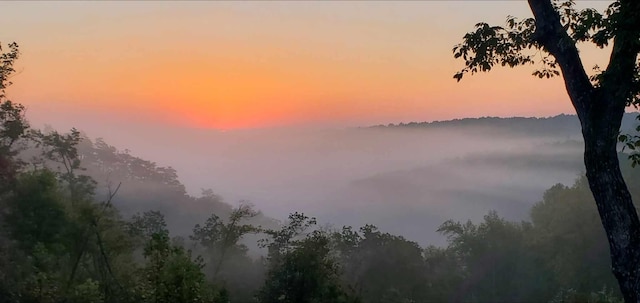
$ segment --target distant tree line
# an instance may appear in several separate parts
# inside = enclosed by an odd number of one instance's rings
[[[455,129],[464,131],[466,133],[483,132],[490,131],[492,135],[515,136],[563,136],[576,139],[580,137],[581,133],[581,126],[578,117],[574,115],[562,114],[550,117],[490,117],[468,118],[461,118],[442,121],[422,122],[410,122],[390,123],[386,125],[377,125],[368,127],[372,129],[385,129],[389,130],[400,129],[404,130],[409,129],[420,129],[424,130],[433,129]],[[622,120],[621,130],[625,133],[634,132],[637,125],[637,113],[626,113]]]

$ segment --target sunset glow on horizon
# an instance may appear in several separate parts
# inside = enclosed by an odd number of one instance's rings
[[[198,128],[233,129],[305,125],[332,126],[353,126],[485,116],[546,116],[573,112],[560,78],[542,81],[531,76],[534,67],[498,68],[489,74],[473,75],[458,83],[451,77],[464,64],[454,59],[450,50],[478,21],[503,24],[507,15],[530,17],[526,2],[454,1],[390,2],[144,2],[6,2],[0,4],[0,24],[5,30],[0,42],[18,41],[22,54],[8,96],[29,108],[30,117],[40,123],[64,123],[62,115],[93,115],[98,118]],[[589,67],[606,59],[606,52],[584,50],[585,66]]]

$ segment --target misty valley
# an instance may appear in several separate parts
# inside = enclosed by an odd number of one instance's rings
[[[159,154],[133,142],[126,148],[153,156],[152,161],[77,130],[58,132],[49,126],[42,130],[31,129],[9,146],[16,149],[10,159],[26,168],[11,177],[12,166],[4,166],[4,223],[2,265],[11,275],[4,275],[2,294],[11,303],[18,294],[27,302],[123,302],[129,300],[140,302],[462,302],[609,302],[618,296],[615,281],[609,272],[608,247],[585,179],[579,123],[576,116],[561,115],[547,118],[484,118],[339,129],[275,129],[201,132],[196,136],[171,134],[183,138],[181,145],[166,145]],[[633,194],[640,194],[640,176],[623,153],[619,154]],[[621,132],[631,132],[638,124],[634,114],[626,114]],[[9,254],[17,249],[33,254]],[[29,263],[31,270],[20,269]]]
[[[254,130],[201,133],[197,136],[177,133],[172,134],[183,139],[180,146],[164,146],[160,156],[142,145],[126,147],[148,155],[157,163],[168,163],[178,172],[187,192],[193,196],[199,196],[202,189],[210,189],[232,205],[245,200],[268,216],[282,221],[294,210],[317,217],[321,225],[329,224],[337,226],[373,224],[387,231],[407,237],[422,244],[444,244],[444,237],[436,231],[438,226],[447,219],[479,221],[490,210],[499,210],[501,215],[512,220],[525,220],[531,206],[541,199],[543,191],[556,183],[572,184],[584,170],[580,158],[581,149],[579,125],[575,116],[558,116],[546,119],[531,119],[530,125],[516,130],[514,126],[523,122],[516,119],[491,119],[452,121],[442,125],[370,127],[320,130],[298,129]],[[114,200],[126,199],[122,194]]]

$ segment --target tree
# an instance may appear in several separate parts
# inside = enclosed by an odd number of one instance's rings
[[[302,240],[292,241],[292,246],[281,255],[277,263],[273,263],[269,271],[264,285],[258,293],[258,301],[264,303],[310,303],[333,302],[339,303],[358,302],[357,300],[349,298],[342,288],[339,272],[340,266],[332,255],[330,236],[324,232],[316,230]]]
[[[465,224],[448,220],[441,225],[438,231],[447,236],[449,244],[448,250],[455,255],[462,264],[462,273],[464,277],[453,295],[453,301],[495,302],[518,302],[545,301],[545,287],[551,280],[542,269],[533,264],[532,247],[527,246],[526,237],[530,232],[530,224],[525,222],[521,223],[510,222],[499,217],[495,211],[491,211],[484,217],[484,221],[477,225],[469,221]]]
[[[618,0],[613,2],[603,14],[594,9],[576,10],[573,0],[562,2],[547,0],[527,0],[534,17],[520,21],[513,17],[508,17],[506,27],[493,26],[483,23],[476,24],[476,30],[465,35],[462,43],[453,48],[455,58],[463,57],[466,67],[453,76],[459,81],[465,73],[487,72],[498,64],[511,67],[539,62],[543,67],[533,73],[538,77],[547,78],[562,74],[566,89],[580,121],[585,145],[584,160],[589,186],[594,197],[609,244],[613,272],[618,281],[622,293],[626,302],[640,302],[640,222],[630,194],[621,173],[617,153],[617,145],[620,126],[625,107],[631,105],[640,106],[640,77],[638,65],[638,54],[640,50],[640,0]],[[577,47],[578,42],[590,42],[601,48],[613,41],[610,60],[605,70],[594,67],[595,74],[589,77],[583,66]],[[542,53],[541,59],[536,60],[536,53]]]
[[[153,233],[144,248],[144,255],[148,262],[138,277],[142,278],[137,288],[138,300],[142,302],[167,303],[175,302],[196,303],[213,301],[213,295],[205,280],[205,275],[201,272],[204,265],[201,258],[192,258],[190,251],[185,251],[182,247],[170,244],[169,233],[165,230]]]
[[[426,291],[429,297],[423,302],[451,302],[455,293],[457,295],[458,287],[464,279],[462,266],[460,260],[451,249],[430,246],[424,249],[425,270],[427,275],[426,284]]]
[[[268,249],[268,257],[269,269],[264,284],[257,294],[258,303],[310,303],[333,302],[339,303],[358,302],[357,298],[350,298],[343,289],[340,279],[340,266],[332,250],[331,235],[323,231],[315,230],[307,234],[306,231],[316,225],[316,219],[308,217],[301,213],[296,212],[289,215],[288,222],[279,230],[264,230],[270,239],[266,239],[260,244]]]
[[[534,205],[531,209],[530,216],[532,228],[527,234],[529,244],[528,251],[535,252],[538,268],[544,268],[548,275],[545,281],[552,284],[549,295],[557,295],[563,291],[571,289],[578,295],[586,296],[598,289],[604,289],[615,290],[617,285],[615,279],[609,270],[610,266],[608,246],[605,234],[599,221],[599,216],[585,177],[580,177],[571,188],[560,184],[555,185],[546,191],[542,200]],[[614,295],[621,296],[616,291]],[[552,298],[546,297],[546,301]]]
[[[238,243],[245,235],[258,232],[258,228],[249,224],[244,224],[244,221],[248,220],[254,217],[258,214],[251,205],[246,204],[242,204],[232,211],[226,223],[221,220],[217,215],[213,214],[206,221],[204,226],[196,225],[193,230],[193,235],[189,238],[204,247],[211,253],[214,264],[213,271],[213,280],[217,278],[229,254],[240,252],[243,256],[247,250],[246,246]]]
[[[246,223],[258,214],[251,205],[243,203],[237,207],[233,209],[225,221],[215,214],[211,214],[202,226],[198,223],[193,230],[193,234],[189,237],[196,245],[207,264],[204,269],[210,282],[221,287],[219,296],[225,295],[240,301],[252,301],[252,295],[262,282],[262,264],[248,256],[249,248],[243,243],[247,235],[258,233],[259,228]]]
[[[409,241],[400,236],[396,236],[381,232],[374,225],[365,225],[357,232],[351,227],[343,227],[341,231],[333,233],[338,260],[342,268],[342,277],[348,290],[364,302],[378,303],[389,302],[426,302],[431,300],[426,294],[428,288],[424,286],[427,279],[422,249],[417,243]]]
[[[9,51],[2,54],[2,45],[0,45],[0,193],[6,189],[7,185],[15,181],[15,175],[18,168],[21,163],[15,159],[18,151],[16,144],[19,140],[27,137],[29,125],[24,116],[25,108],[20,104],[16,104],[7,98],[5,90],[12,83],[8,80],[15,71],[13,67],[14,63],[19,57],[19,51],[18,46],[15,42],[8,45]]]

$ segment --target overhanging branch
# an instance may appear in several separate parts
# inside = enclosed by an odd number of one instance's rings
[[[565,85],[571,100],[580,118],[584,117],[589,109],[593,87],[585,71],[576,46],[574,42],[563,27],[560,21],[560,16],[553,6],[550,0],[527,0],[532,11],[536,21],[536,29],[532,37],[533,40],[544,48],[549,53],[554,56],[564,76]]]
[[[617,28],[609,64],[603,76],[603,81],[602,86],[608,94],[615,96],[613,99],[617,106],[625,106],[632,100],[637,91],[634,87],[634,76],[636,72],[637,65],[637,58],[640,51],[640,1],[636,0],[620,0],[619,11],[615,17],[615,22]]]

